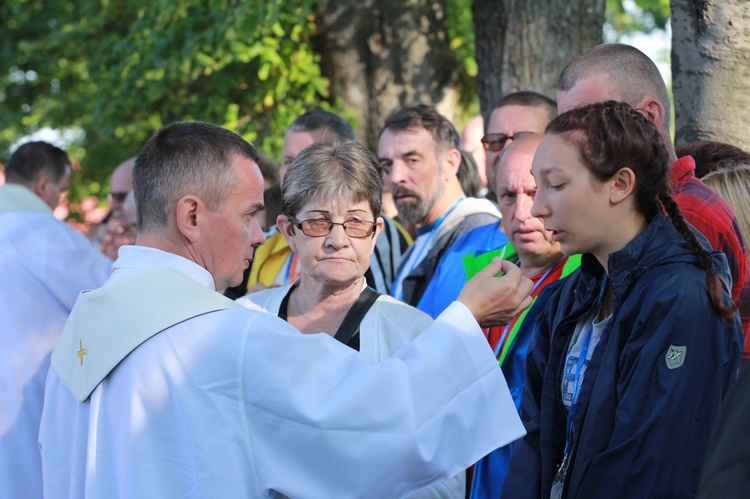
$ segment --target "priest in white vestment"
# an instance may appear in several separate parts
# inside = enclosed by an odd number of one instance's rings
[[[458,299],[419,338],[377,366],[369,366],[358,353],[325,334],[302,334],[267,312],[246,309],[215,292],[238,283],[263,235],[255,216],[262,208],[263,183],[254,149],[237,135],[206,123],[175,123],[154,134],[137,159],[133,177],[140,232],[135,246],[123,247],[107,285],[80,296],[51,359],[39,439],[46,497],[158,498],[249,497],[329,498],[334,497],[404,497],[447,479],[497,447],[517,438],[524,433],[503,377],[476,320],[491,322],[506,321],[529,304],[531,285],[514,265],[497,262],[468,284]],[[508,274],[500,278],[493,277],[501,269]]]
[[[37,443],[39,426],[42,410],[44,384],[50,363],[50,355],[79,293],[83,290],[101,286],[111,273],[112,262],[93,247],[86,238],[64,222],[56,219],[52,211],[58,204],[61,193],[67,190],[70,174],[70,163],[65,152],[45,142],[31,142],[21,146],[10,156],[6,169],[7,184],[0,186],[0,343],[5,353],[0,366],[0,498],[19,498],[30,499],[42,497],[41,460]]]

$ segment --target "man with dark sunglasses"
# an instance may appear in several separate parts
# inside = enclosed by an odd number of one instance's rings
[[[486,132],[482,140],[486,156],[486,168],[489,187],[492,191],[496,192],[494,184],[496,163],[503,149],[514,140],[525,135],[544,132],[546,126],[557,114],[557,109],[555,101],[541,94],[530,91],[520,91],[508,94],[501,98],[495,106],[486,128]]]
[[[119,164],[113,172],[110,179],[110,190],[107,196],[110,212],[122,211],[125,199],[132,188],[132,172],[136,157],[132,157]]]

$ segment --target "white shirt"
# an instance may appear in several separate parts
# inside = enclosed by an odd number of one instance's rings
[[[77,401],[52,367],[48,377],[40,436],[46,497],[166,498],[175,497],[287,497],[300,498],[360,497],[401,497],[443,481],[524,432],[506,385],[478,324],[463,305],[455,303],[419,338],[376,367],[368,366],[356,352],[325,334],[303,335],[276,316],[253,310],[230,308],[194,317],[174,325],[151,337],[127,355],[82,403]],[[200,281],[208,286],[206,271],[178,256],[143,247],[122,247],[112,282],[119,278],[120,269],[145,270],[158,265],[177,268],[196,282],[175,291],[175,295],[193,292]],[[132,311],[133,322],[139,324],[171,300],[165,296],[163,302]],[[61,360],[60,369],[74,369],[78,361],[74,354]],[[62,339],[77,340],[75,324],[69,324]],[[83,365],[97,352],[89,352]],[[110,282],[99,293],[106,293]]]
[[[0,188],[0,341],[4,354],[0,366],[0,498],[33,498],[42,496],[41,462],[37,443],[43,398],[44,382],[49,367],[50,355],[78,294],[83,290],[101,286],[110,274],[112,262],[92,246],[87,239],[64,222],[55,219],[49,207],[30,190],[20,185],[7,184]]]

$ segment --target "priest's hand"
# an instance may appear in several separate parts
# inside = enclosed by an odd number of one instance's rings
[[[465,284],[457,300],[466,306],[482,327],[488,327],[506,324],[531,304],[530,294],[533,287],[532,281],[522,275],[520,269],[512,263],[496,257],[490,264]],[[500,277],[496,276],[501,271],[505,274]]]

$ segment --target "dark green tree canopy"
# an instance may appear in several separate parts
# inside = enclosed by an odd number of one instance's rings
[[[2,48],[5,71],[0,80],[0,100],[4,108],[0,124],[0,148],[5,151],[19,137],[43,127],[82,129],[85,134],[83,145],[72,154],[85,164],[88,178],[104,179],[119,161],[136,153],[148,135],[165,124],[179,120],[203,120],[221,124],[270,150],[276,150],[287,124],[309,106],[328,106],[328,82],[321,74],[308,40],[313,30],[310,2],[169,1],[143,2],[120,0],[43,2],[39,0],[18,0],[2,3],[0,14],[8,20]]]
[[[128,0],[6,0],[0,4],[0,17],[6,21],[0,42],[3,71],[0,75],[0,163],[7,156],[10,146],[23,136],[44,128],[80,131],[81,139],[68,148],[69,155],[83,165],[73,182],[72,201],[91,193],[102,196],[109,174],[120,161],[137,153],[145,139],[156,129],[176,120],[202,120],[220,124],[241,134],[272,158],[277,158],[287,125],[298,115],[311,108],[329,109],[342,114],[357,128],[357,110],[343,108],[341,96],[331,94],[331,84],[321,71],[321,56],[315,52],[315,15],[320,4],[313,0],[246,0],[158,0],[151,2]],[[439,0],[434,4],[445,10],[446,38],[457,62],[455,79],[460,105],[471,113],[478,113],[471,0]],[[632,18],[617,0],[608,0],[610,22],[617,30],[626,31],[638,25],[647,30],[650,22]],[[636,0],[654,26],[663,26],[668,14],[667,0]],[[378,8],[387,8],[387,0],[379,0]]]

